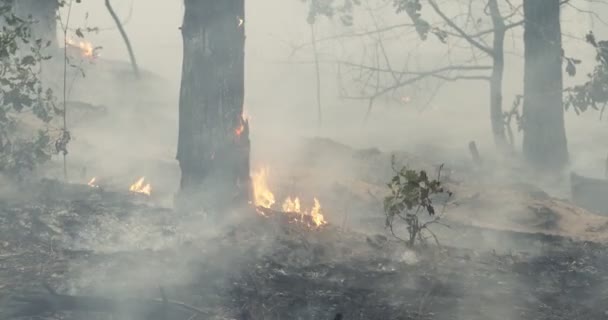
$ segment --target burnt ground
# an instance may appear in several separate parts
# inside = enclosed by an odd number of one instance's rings
[[[459,248],[444,240],[442,248],[431,246],[412,251],[386,237],[348,231],[331,225],[315,231],[277,219],[262,218],[249,210],[237,211],[238,220],[220,224],[197,215],[185,216],[147,204],[146,199],[133,195],[109,192],[80,185],[67,185],[49,180],[27,190],[27,198],[0,202],[0,319],[110,319],[102,306],[93,313],[82,311],[48,311],[61,308],[43,299],[28,305],[16,298],[47,297],[46,285],[59,294],[110,298],[128,305],[136,305],[130,299],[159,299],[163,297],[196,307],[201,312],[194,318],[190,312],[172,313],[167,319],[329,319],[427,319],[605,319],[608,315],[606,292],[608,251],[603,245],[587,242],[578,242],[555,236],[452,226],[467,233],[492,233],[502,242],[519,241],[520,247],[529,249],[507,253]],[[162,312],[153,309],[141,315],[139,319],[163,319]],[[138,319],[123,308],[128,315],[125,319]]]

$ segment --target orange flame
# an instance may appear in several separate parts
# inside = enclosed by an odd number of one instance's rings
[[[289,212],[300,213],[301,211],[300,201],[298,197],[292,200],[292,199],[293,198],[289,197],[283,202],[282,209],[285,212]]]
[[[92,58],[96,57],[95,49],[93,45],[90,42],[81,40],[77,41],[74,40],[70,38],[67,38],[66,41],[67,45],[78,48],[82,53],[83,56],[88,58]]]
[[[275,202],[275,198],[273,193],[269,189],[267,184],[268,168],[262,168],[257,172],[253,173],[252,177],[253,189],[255,205],[260,206],[266,208],[271,208]]]
[[[309,224],[311,220],[315,227],[319,227],[328,224],[321,212],[322,209],[319,201],[315,196],[314,201],[314,205],[310,210],[302,209],[299,197],[294,197],[288,196],[283,202],[281,208],[284,213],[294,216],[293,221],[305,223]],[[256,207],[271,209],[275,203],[275,197],[274,195],[268,186],[267,180],[269,171],[268,168],[261,168],[261,169],[253,173],[252,176],[254,199]],[[260,210],[257,210],[259,214],[266,216],[266,214]]]
[[[321,212],[321,205],[318,199],[315,196],[314,201],[314,205],[309,214],[311,217],[313,221],[316,226],[320,226],[326,224],[327,224]]]
[[[145,182],[145,177],[142,177],[130,186],[129,190],[132,192],[136,193],[140,193],[148,195],[148,196],[151,195],[151,185],[148,183],[144,184]]]
[[[99,187],[96,183],[96,177],[93,177],[87,184],[88,186],[93,188],[97,188]]]

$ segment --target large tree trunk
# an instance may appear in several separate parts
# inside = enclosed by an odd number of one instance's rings
[[[14,4],[13,7],[15,15],[23,19],[27,19],[30,15],[35,22],[32,26],[32,35],[34,39],[42,39],[46,41],[51,41],[51,48],[57,48],[57,14],[59,7],[59,0],[14,0]]]
[[[247,202],[250,196],[249,155],[250,148],[248,123],[243,117],[244,87],[244,0],[185,0],[185,14],[182,29],[184,47],[182,77],[179,108],[179,136],[177,157],[182,172],[181,187],[178,204],[183,207],[204,207],[216,209],[225,209],[235,204]]]
[[[568,154],[564,120],[564,112],[562,102],[562,57],[560,15],[560,0],[524,0],[524,9],[525,29],[524,33],[525,53],[524,95],[523,114],[523,152],[526,159],[535,169],[551,172],[556,172],[564,168],[568,161]]]

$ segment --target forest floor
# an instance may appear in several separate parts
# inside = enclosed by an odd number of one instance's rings
[[[200,213],[180,214],[168,208],[180,173],[173,159],[176,130],[167,123],[178,123],[168,87],[157,78],[135,84],[124,80],[128,66],[99,64],[87,71],[87,78],[76,82],[74,100],[88,102],[70,104],[69,123],[76,138],[70,146],[70,168],[80,172],[77,185],[45,180],[22,186],[0,186],[0,319],[88,319],[178,320],[199,319],[329,319],[434,319],[441,320],[534,319],[608,319],[608,232],[608,218],[586,211],[567,201],[562,190],[546,190],[518,174],[519,168],[497,172],[493,166],[475,168],[469,161],[446,163],[442,173],[444,183],[455,194],[445,208],[444,224],[433,229],[442,245],[417,246],[413,251],[391,237],[385,228],[382,201],[387,191],[386,184],[392,176],[391,155],[375,149],[357,150],[327,139],[308,139],[295,153],[282,144],[278,154],[267,154],[278,161],[261,164],[272,167],[271,184],[278,200],[290,196],[320,199],[328,225],[314,229],[257,214],[253,208],[243,208],[217,221]],[[436,173],[443,159],[398,152],[397,159],[411,168]],[[153,182],[152,197],[129,193],[127,186],[142,176]],[[258,170],[261,146],[257,143],[253,169]],[[85,184],[97,174],[100,189]],[[62,176],[60,165],[53,175]]]
[[[147,196],[46,180],[0,199],[0,319],[52,319],[110,319],[110,313],[123,313],[132,319],[297,319],[604,319],[608,316],[607,298],[608,258],[603,226],[608,225],[606,218],[580,209],[564,200],[556,199],[531,186],[509,183],[499,185],[473,178],[475,174],[457,171],[454,164],[445,182],[456,194],[446,209],[446,222],[450,227],[436,229],[442,245],[419,246],[414,251],[388,236],[384,229],[380,202],[383,196],[383,183],[390,174],[389,156],[374,150],[353,150],[326,140],[312,140],[306,151],[311,162],[286,165],[299,170],[286,175],[321,176],[334,165],[349,166],[345,174],[326,180],[302,178],[298,189],[314,192],[321,197],[329,224],[315,229],[256,214],[254,208],[243,208],[217,222],[200,214],[182,215],[157,205]],[[76,312],[75,306],[57,300],[66,296],[94,299]],[[176,307],[167,315],[163,298],[195,307],[197,311]],[[110,299],[123,307],[96,302],[98,298]],[[409,157],[412,167],[428,165]],[[294,186],[276,188],[284,191]]]

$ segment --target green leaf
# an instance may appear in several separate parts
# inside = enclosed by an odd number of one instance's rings
[[[21,61],[21,64],[27,66],[32,66],[36,64],[36,61],[34,57],[30,55],[23,57]]]
[[[79,28],[78,27],[75,31],[75,33],[78,37],[83,38],[84,38],[84,35],[81,29]]]

